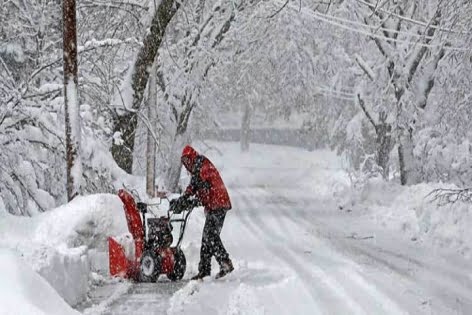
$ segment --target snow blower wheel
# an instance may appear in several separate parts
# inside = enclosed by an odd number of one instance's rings
[[[174,266],[173,271],[167,274],[167,278],[172,281],[177,281],[182,279],[185,273],[186,269],[186,260],[185,256],[183,252],[180,248],[177,248],[174,255]]]
[[[150,250],[145,251],[141,258],[140,267],[140,281],[145,282],[156,282],[159,275],[161,271],[160,260],[158,256],[154,251]]]

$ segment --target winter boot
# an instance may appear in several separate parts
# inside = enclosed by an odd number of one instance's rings
[[[220,267],[220,271],[215,277],[215,279],[217,279],[221,278],[230,273],[234,270],[233,264],[232,264],[231,260],[226,260],[228,261],[223,262]]]
[[[209,276],[211,274],[200,272],[199,273],[191,278],[191,280],[201,280],[205,277]]]

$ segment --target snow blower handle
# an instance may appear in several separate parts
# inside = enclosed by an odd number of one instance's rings
[[[172,222],[177,222],[181,223],[180,228],[179,238],[177,243],[176,248],[180,248],[181,242],[182,242],[188,219],[193,209],[194,208],[200,206],[199,200],[195,198],[190,198],[185,195],[180,197],[169,201],[170,205],[168,211],[169,222],[174,223]],[[171,214],[179,214],[185,211],[189,211],[185,214],[182,214],[182,217],[177,219],[171,218]]]
[[[179,214],[183,212],[185,209],[183,205],[184,203],[181,196],[180,198],[170,200],[169,203],[169,213],[171,212],[175,214]]]
[[[198,200],[194,198],[188,198],[188,197],[184,195],[176,199],[170,200],[170,203],[169,212],[173,212],[175,214],[179,214],[185,211],[189,211],[193,210],[193,208],[197,207],[199,204]]]

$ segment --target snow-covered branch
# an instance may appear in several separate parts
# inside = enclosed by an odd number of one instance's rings
[[[360,94],[357,94],[357,97],[359,104],[367,118],[374,128],[375,129],[377,129],[377,125],[367,109],[365,105],[365,103],[363,99],[361,98]]]
[[[444,206],[449,204],[453,204],[457,202],[461,202],[472,203],[472,188],[458,189],[446,189],[440,188],[442,189],[436,189],[431,192],[426,196],[432,199],[430,200],[437,202],[440,206]]]
[[[376,80],[375,79],[375,74],[371,67],[367,64],[367,63],[359,54],[355,54],[355,59],[359,66],[365,73],[369,78],[372,81]]]

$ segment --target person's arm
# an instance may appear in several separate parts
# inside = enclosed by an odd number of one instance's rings
[[[211,188],[211,182],[208,177],[209,177],[210,168],[208,162],[205,163],[205,160],[201,160],[201,165],[197,168],[198,172],[198,173],[192,175],[190,183],[188,187],[187,188],[186,193],[188,190],[188,193],[194,194],[198,191],[205,190],[207,190]]]
[[[195,187],[197,187],[197,190],[205,190],[209,191],[210,190],[212,185],[211,186],[212,180],[211,182],[212,172],[212,168],[211,168],[209,163],[204,163],[201,168],[200,171],[200,176],[196,179],[194,188]]]
[[[200,177],[202,172],[201,169],[199,169],[197,174],[192,174],[190,182],[186,189],[183,195],[189,197],[194,195],[200,188]]]
[[[190,183],[187,187],[183,195],[187,197],[193,196],[195,193],[195,191],[192,185],[192,179]]]

